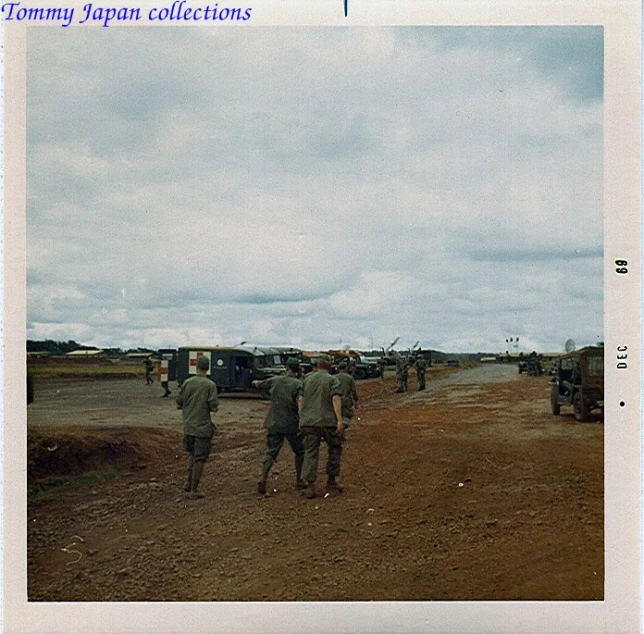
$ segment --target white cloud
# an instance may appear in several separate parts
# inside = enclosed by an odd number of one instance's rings
[[[28,40],[28,337],[38,339],[56,332],[100,345],[176,345],[191,343],[285,342],[304,346],[386,344],[399,335],[403,346],[422,338],[422,345],[457,350],[488,349],[513,329],[537,347],[550,348],[577,329],[584,337],[601,330],[602,160],[602,106],[596,80],[603,50],[597,29],[505,29],[377,28],[135,29],[105,30],[42,31]],[[555,320],[542,308],[556,302],[561,319]],[[569,61],[562,67],[556,51]]]

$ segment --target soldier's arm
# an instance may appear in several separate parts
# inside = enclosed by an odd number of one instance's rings
[[[272,377],[272,378],[261,380],[253,380],[251,383],[252,387],[262,390],[271,389],[275,381],[273,380],[277,377]]]
[[[342,417],[342,413],[341,398],[339,394],[333,394],[332,399],[333,407],[336,418],[337,423],[336,434],[341,436],[344,431],[344,425]]]
[[[211,412],[218,412],[218,399],[217,388],[214,382],[210,390],[208,401],[209,408]]]
[[[182,408],[184,401],[184,397],[183,393],[184,389],[184,384],[182,384],[178,393],[175,399],[177,406],[178,409],[182,409]]]

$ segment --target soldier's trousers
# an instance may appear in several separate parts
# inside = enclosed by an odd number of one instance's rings
[[[426,377],[424,372],[419,372],[418,374],[417,372],[418,389],[420,390],[425,389],[426,385]]]
[[[292,433],[270,432],[267,433],[267,450],[263,465],[262,475],[264,479],[269,472],[272,465],[277,459],[282,446],[285,440],[289,443],[294,454],[295,458],[295,465],[297,478],[300,478],[304,454],[304,449],[301,436],[297,433]]]
[[[312,427],[302,427],[304,452],[304,462],[302,470],[302,479],[311,484],[315,482],[317,477],[320,445],[323,440],[327,444],[328,452],[326,471],[327,475],[335,477],[339,475],[340,471],[342,450],[342,438],[336,435],[336,427]]]
[[[407,380],[404,374],[402,373],[397,373],[396,376],[396,386],[398,391],[405,391],[407,388]]]

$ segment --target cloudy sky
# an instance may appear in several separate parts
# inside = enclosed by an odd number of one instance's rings
[[[386,346],[399,336],[399,349],[414,345],[455,352],[505,350],[507,337],[520,337],[520,350],[559,351],[570,336],[581,345],[603,340],[602,112],[603,108],[603,31],[597,27],[395,27],[114,28],[30,29],[27,42],[27,338],[73,340],[93,346],[150,347],[241,343],[296,345],[310,349]]]

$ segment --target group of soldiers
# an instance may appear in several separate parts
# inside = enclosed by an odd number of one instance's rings
[[[425,383],[426,379],[425,375],[427,367],[427,363],[423,356],[419,355],[413,361],[396,354],[395,358],[396,366],[396,393],[406,392],[408,388],[408,377],[411,366],[416,370],[417,382],[419,391],[425,390],[426,385]]]
[[[302,381],[299,377],[299,360],[290,357],[285,364],[285,374],[260,381],[253,381],[253,387],[271,392],[271,405],[264,423],[266,430],[266,452],[257,486],[258,494],[267,495],[269,490],[267,482],[270,471],[277,459],[284,441],[288,442],[294,455],[295,485],[309,500],[317,496],[316,485],[320,445],[323,441],[328,447],[326,490],[341,493],[344,487],[337,479],[340,473],[343,444],[346,430],[360,405],[355,380],[348,372],[347,363],[340,363],[338,374],[331,375],[332,363],[323,359],[318,361],[313,372],[307,374]],[[204,465],[209,456],[215,429],[210,415],[219,408],[216,385],[208,378],[209,360],[203,355],[197,359],[197,374],[184,381],[176,398],[177,406],[182,410],[184,429],[184,447],[188,453],[184,491],[190,499],[204,497],[199,487]]]

